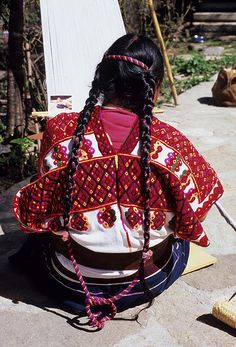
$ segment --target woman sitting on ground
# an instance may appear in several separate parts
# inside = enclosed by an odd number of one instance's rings
[[[150,301],[170,286],[184,272],[189,254],[189,240],[205,247],[208,243],[208,239],[200,223],[216,200],[222,195],[223,189],[214,171],[184,135],[174,128],[153,116],[152,112],[164,73],[162,57],[158,48],[149,38],[128,34],[119,39],[110,47],[97,67],[89,96],[81,113],[63,113],[49,120],[44,134],[39,161],[39,175],[37,180],[21,189],[17,194],[14,203],[14,210],[23,230],[28,233],[38,233],[37,242],[42,244],[41,271],[47,273],[49,283],[54,292],[60,292],[64,300],[68,300],[87,312],[91,324],[100,328],[119,311]],[[44,232],[48,235],[45,242]]]

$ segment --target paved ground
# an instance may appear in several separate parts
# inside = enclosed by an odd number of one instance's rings
[[[137,347],[174,347],[178,346],[189,347],[213,347],[217,346],[228,347],[236,346],[236,331],[219,322],[210,315],[214,302],[223,298],[228,299],[236,290],[236,234],[225,222],[214,206],[205,223],[205,228],[211,240],[211,244],[207,251],[217,257],[218,261],[216,265],[181,277],[172,287],[158,298],[150,309],[143,311],[140,315],[138,323],[132,319],[137,310],[133,309],[121,314],[113,322],[108,322],[104,330],[97,332],[92,332],[86,324],[85,318],[76,317],[58,309],[54,303],[40,293],[29,281],[26,276],[11,269],[7,260],[8,256],[14,253],[25,237],[19,231],[10,211],[12,196],[19,186],[14,186],[2,195],[0,201],[1,220],[0,239],[1,254],[0,259],[0,347],[50,346],[57,347],[66,346],[70,347],[77,346],[126,347],[135,345]],[[189,137],[217,171],[225,187],[225,193],[221,201],[224,206],[232,216],[236,217],[236,108],[219,108],[211,105],[211,81],[195,87],[179,97],[179,106],[175,108],[171,107],[165,107],[166,111],[160,118],[170,122],[185,133]]]

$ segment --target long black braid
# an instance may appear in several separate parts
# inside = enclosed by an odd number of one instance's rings
[[[68,181],[66,189],[64,217],[64,226],[66,230],[69,222],[69,214],[74,201],[73,196],[73,192],[74,182],[73,177],[78,167],[78,159],[79,149],[83,141],[86,128],[90,119],[93,108],[97,103],[100,96],[103,96],[103,105],[115,101],[121,107],[129,109],[137,114],[140,120],[140,150],[144,187],[143,193],[144,201],[144,218],[143,223],[144,229],[143,258],[139,269],[142,274],[145,292],[149,293],[150,305],[152,301],[152,296],[145,282],[144,267],[144,256],[149,252],[150,229],[150,178],[151,174],[150,159],[150,155],[151,139],[150,132],[152,117],[153,101],[156,88],[163,78],[163,61],[160,52],[155,44],[150,40],[144,37],[128,34],[117,40],[106,53],[103,60],[97,67],[94,80],[87,100],[78,120],[78,123],[72,141],[72,147],[70,152]],[[129,62],[106,60],[106,55],[115,54],[126,55],[141,61],[149,67],[148,71],[143,70],[140,66],[136,66]],[[90,293],[87,297],[87,306],[91,322],[94,320],[94,324],[101,327],[100,323],[94,318],[90,309],[91,299]],[[80,281],[84,284],[81,272],[80,275]],[[85,291],[89,293],[86,286]],[[96,300],[96,297],[91,300]]]
[[[64,228],[66,229],[69,222],[69,214],[73,204],[73,192],[74,182],[73,177],[78,167],[78,155],[79,149],[83,141],[85,131],[90,119],[93,108],[97,104],[100,92],[98,85],[99,75],[99,64],[96,70],[94,79],[92,83],[92,87],[89,93],[89,96],[85,103],[84,109],[81,112],[78,121],[76,129],[72,138],[72,146],[70,152],[70,157],[68,165],[69,172],[64,203],[64,212],[63,216],[64,224]]]
[[[141,162],[143,178],[144,183],[143,188],[144,208],[143,212],[144,216],[143,221],[144,238],[143,243],[143,255],[149,251],[150,233],[150,192],[151,194],[150,179],[151,173],[150,158],[151,138],[150,134],[152,117],[152,112],[154,105],[153,101],[156,87],[156,82],[154,78],[149,71],[148,73],[143,74],[142,77],[144,95],[143,104],[143,109],[138,112],[140,119],[140,146]],[[145,280],[145,269],[144,265],[145,259],[142,259],[140,266],[139,271],[140,282],[143,287],[144,291],[147,296],[148,301],[148,306],[143,309],[147,308],[151,306],[154,298]],[[139,314],[142,310],[137,314],[136,320]]]
[[[143,251],[146,252],[148,251],[148,247],[150,236],[149,230],[150,228],[150,177],[151,173],[150,160],[150,152],[151,142],[150,131],[152,116],[152,110],[154,106],[153,101],[155,90],[156,85],[155,80],[150,73],[146,73],[143,77],[144,89],[146,92],[144,95],[144,106],[142,112],[140,115],[140,141],[141,163],[143,171],[144,187],[145,187],[144,196],[144,247]]]

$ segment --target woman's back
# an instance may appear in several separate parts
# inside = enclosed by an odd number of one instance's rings
[[[121,310],[149,300],[159,294],[173,283],[184,270],[188,257],[190,240],[203,246],[208,246],[208,239],[200,223],[212,205],[223,193],[222,187],[213,169],[205,161],[190,142],[177,130],[153,117],[152,110],[163,75],[163,63],[159,50],[151,40],[131,34],[118,39],[110,48],[97,68],[89,97],[81,113],[62,114],[49,121],[44,136],[39,161],[39,176],[37,180],[24,188],[17,194],[14,204],[14,210],[25,232],[49,232],[51,241],[45,256],[46,266],[55,283],[76,298],[81,304],[85,301],[86,311],[92,324],[100,328],[110,316],[100,314],[98,318],[90,311],[93,305],[110,305],[114,316],[116,309]],[[102,96],[103,107],[95,106]]]
[[[78,257],[83,257],[83,265],[89,265],[91,258],[85,250],[106,254],[105,258],[96,260],[98,266],[104,269],[104,259],[111,259],[112,255],[136,252],[142,250],[143,225],[143,209],[144,201],[142,193],[143,180],[139,149],[139,130],[138,117],[134,114],[124,110],[96,107],[86,130],[83,142],[78,152],[80,163],[80,169],[74,175],[74,203],[71,208],[69,227],[70,235],[76,244]],[[185,137],[175,129],[154,118],[151,129],[151,160],[150,227],[150,247],[153,247],[165,240],[170,234],[180,235],[184,238],[192,240],[204,246],[207,245],[207,239],[200,225],[196,220],[205,216],[213,203],[220,195],[222,188],[214,172]],[[60,235],[64,230],[63,223],[63,200],[68,172],[67,168],[73,130],[77,121],[78,114],[61,114],[49,122],[43,141],[39,169],[41,175],[39,179],[21,190],[20,194],[25,203],[19,206],[16,199],[16,214],[28,230],[42,232],[50,230],[54,234],[57,244],[63,245]],[[181,229],[177,230],[173,225],[177,217],[177,202],[185,212],[185,220],[181,216]],[[109,112],[113,116],[115,127],[126,130],[114,139],[119,150],[115,149],[111,141],[113,137],[113,123],[109,116]],[[56,129],[60,130],[59,138]],[[127,256],[126,267],[129,266]],[[122,263],[118,269],[122,271]],[[183,214],[182,209],[178,214]],[[61,128],[64,132],[62,137]]]

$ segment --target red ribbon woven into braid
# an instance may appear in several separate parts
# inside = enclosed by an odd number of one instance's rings
[[[129,62],[142,68],[145,70],[149,70],[149,67],[141,61],[139,61],[139,60],[128,56],[122,55],[117,55],[113,54],[115,55],[108,55],[104,58],[110,60],[119,60]]]

